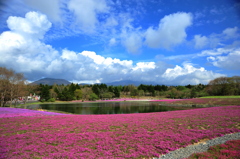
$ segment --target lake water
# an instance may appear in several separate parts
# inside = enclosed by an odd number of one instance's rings
[[[121,114],[138,113],[159,112],[177,110],[179,109],[167,106],[162,106],[158,104],[160,103],[146,102],[136,102],[130,101],[132,102],[123,101],[125,102],[102,102],[80,103],[60,104],[42,104],[29,106],[29,108],[36,109],[40,109],[38,108],[49,110],[53,110],[62,111],[75,114]]]

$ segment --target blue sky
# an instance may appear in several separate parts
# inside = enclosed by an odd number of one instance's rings
[[[201,83],[206,84],[211,80],[223,76],[240,76],[240,2],[232,0],[220,0],[216,1],[202,0],[90,0],[43,0],[39,1],[27,0],[2,0],[0,4],[0,66],[24,73],[26,78],[31,82],[45,77],[66,79],[72,82],[97,83],[105,83],[123,80],[128,80],[159,83],[158,84],[178,85],[197,84]]]

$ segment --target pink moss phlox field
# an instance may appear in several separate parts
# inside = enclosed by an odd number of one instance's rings
[[[240,132],[240,106],[224,106],[222,107],[216,107],[177,111],[152,113],[134,114],[97,115],[61,115],[51,116],[47,115],[30,117],[24,116],[4,118],[0,118],[0,158],[9,158],[13,159],[24,158],[41,158],[45,159],[52,158],[139,158],[146,158],[157,157],[168,152],[197,142],[203,139],[210,139],[234,132]]]
[[[168,102],[166,103],[173,102],[183,100],[187,100],[185,99],[162,99],[158,100],[152,100],[150,101],[157,102]]]
[[[25,116],[37,116],[52,115],[65,115],[60,113],[48,112],[42,111],[32,110],[17,108],[10,108],[0,107],[0,118],[6,117],[10,117]]]
[[[209,148],[207,152],[197,153],[191,155],[188,159],[202,159],[211,158],[228,159],[238,159],[240,155],[240,140],[230,140],[232,141],[227,141],[226,143],[218,145],[213,146]]]
[[[100,101],[105,101],[103,102],[110,101],[117,101],[115,102],[120,101],[137,101],[142,99],[130,98],[119,98],[121,99],[116,99],[102,100],[97,100]]]

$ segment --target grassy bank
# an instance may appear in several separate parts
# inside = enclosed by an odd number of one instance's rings
[[[199,97],[202,98],[240,98],[240,96],[206,96],[204,97]]]

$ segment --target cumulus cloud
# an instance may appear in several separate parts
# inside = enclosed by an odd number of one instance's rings
[[[45,15],[35,12],[30,12],[26,14],[25,18],[17,17],[9,17],[7,21],[10,31],[3,32],[0,37],[0,51],[1,57],[0,61],[2,65],[11,65],[15,69],[19,71],[27,72],[44,67],[47,61],[51,60],[57,57],[58,53],[57,51],[53,49],[50,45],[45,44],[40,41],[43,37],[46,32],[51,27],[51,23],[47,19]]]
[[[43,38],[43,37],[47,30],[48,31],[52,24],[50,23],[45,15],[35,12],[28,12],[25,16],[25,18],[19,17],[10,16],[7,21],[8,26],[10,30],[20,34],[23,35],[29,35],[34,36],[37,38]]]
[[[177,65],[173,68],[168,68],[164,73],[162,76],[164,78],[168,80],[168,82],[172,83],[176,83],[175,82],[181,85],[190,84],[208,83],[210,78],[211,79],[212,79],[223,76],[223,74],[217,73],[213,73],[212,71],[208,71],[203,68],[204,67],[197,68],[192,65],[194,64],[188,63],[183,63],[183,67]]]
[[[174,68],[168,68],[168,64],[161,62],[139,62],[135,63],[131,60],[122,60],[115,58],[99,56],[96,52],[86,50],[81,52],[77,52],[66,49],[60,50],[58,51],[50,45],[43,43],[41,39],[51,26],[51,24],[48,20],[45,15],[35,12],[30,12],[26,14],[25,18],[15,17],[9,17],[7,22],[10,30],[2,33],[0,36],[0,66],[14,69],[18,72],[24,73],[28,80],[33,81],[43,77],[63,78],[71,81],[80,82],[109,82],[123,80],[146,81],[150,81],[162,84],[192,84],[205,83],[220,75],[209,71],[208,71],[203,68],[196,68],[191,64],[183,64],[183,67],[177,66]],[[194,79],[193,81],[189,79]]]
[[[146,72],[144,71],[151,69],[155,69],[156,67],[155,62],[141,62],[137,63],[135,67],[134,66],[133,70],[138,70],[139,68],[142,72]]]
[[[145,35],[146,40],[145,43],[150,47],[154,48],[158,48],[163,47],[161,48],[169,49],[174,46],[183,42],[187,36],[186,32],[186,28],[192,25],[192,15],[189,13],[180,12],[178,13],[171,14],[166,16],[162,19],[160,21],[158,28],[149,27],[146,32]]]

